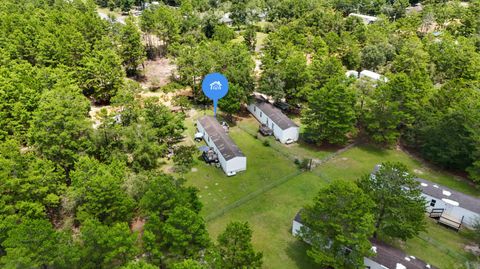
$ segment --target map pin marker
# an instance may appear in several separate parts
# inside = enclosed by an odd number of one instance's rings
[[[218,104],[218,100],[224,97],[228,92],[228,81],[225,76],[219,73],[211,73],[206,75],[202,83],[202,91],[207,97],[213,101],[214,107],[214,116],[216,117],[217,106]]]

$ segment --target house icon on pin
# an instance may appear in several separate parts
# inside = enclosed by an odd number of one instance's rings
[[[214,82],[210,84],[210,89],[213,90],[221,90],[222,86],[223,85],[219,82],[221,81],[214,81]]]

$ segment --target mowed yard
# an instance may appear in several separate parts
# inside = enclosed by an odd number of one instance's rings
[[[200,189],[200,198],[204,206],[202,213],[206,219],[209,231],[213,238],[223,231],[228,222],[235,220],[249,222],[253,230],[253,243],[256,249],[264,253],[264,268],[318,268],[310,260],[306,253],[307,246],[291,235],[291,222],[298,210],[306,204],[310,203],[320,188],[334,180],[354,180],[363,174],[370,173],[374,165],[386,161],[399,161],[404,163],[421,177],[480,197],[480,192],[467,184],[450,176],[427,168],[400,150],[386,150],[368,146],[356,146],[342,153],[310,172],[301,172],[294,163],[293,159],[313,158],[319,160],[331,155],[336,149],[324,150],[320,148],[314,148],[302,143],[288,146],[282,145],[271,138],[255,137],[254,133],[258,127],[258,123],[250,116],[237,122],[236,126],[230,127],[230,135],[247,157],[247,171],[232,177],[227,177],[220,168],[207,165],[198,159],[192,172],[186,175],[187,183]],[[429,220],[427,232],[405,243],[394,243],[411,254],[441,268],[462,268],[469,256],[463,249],[468,240],[464,233],[457,233],[442,227]],[[187,119],[188,128],[187,133],[190,138],[195,132],[194,121],[201,115]],[[265,146],[263,140],[268,140],[271,146]],[[203,143],[196,143],[197,147]]]

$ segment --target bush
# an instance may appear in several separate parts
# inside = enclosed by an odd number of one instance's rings
[[[267,147],[271,145],[270,144],[269,140],[264,140],[262,144]]]

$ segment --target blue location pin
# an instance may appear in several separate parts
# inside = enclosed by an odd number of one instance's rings
[[[219,73],[211,73],[206,75],[202,83],[202,89],[204,93],[209,99],[213,100],[214,106],[214,114],[216,117],[217,104],[219,99],[223,98],[228,92],[228,82],[225,76]]]

